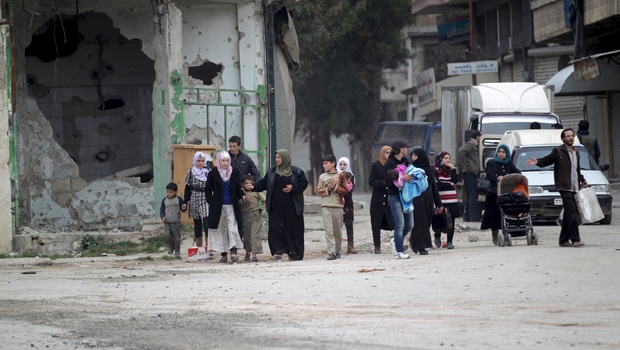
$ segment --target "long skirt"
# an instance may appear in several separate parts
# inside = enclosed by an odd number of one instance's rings
[[[210,230],[208,240],[209,249],[215,251],[223,253],[228,252],[231,248],[236,248],[240,249],[243,248],[243,242],[240,236],[235,216],[234,210],[232,205],[222,205],[222,211],[218,227],[216,230]]]

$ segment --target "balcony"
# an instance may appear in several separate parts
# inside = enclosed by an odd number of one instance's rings
[[[414,0],[412,4],[412,14],[416,15],[423,14],[446,14],[461,11],[468,8],[469,0]]]

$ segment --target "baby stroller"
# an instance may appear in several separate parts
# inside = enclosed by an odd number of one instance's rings
[[[528,188],[528,181],[526,177],[520,174],[508,174],[499,181],[497,190],[498,196],[498,205],[501,211],[502,223],[502,233],[498,237],[498,246],[503,247],[504,245],[511,246],[513,237],[521,237],[526,236],[528,245],[538,245],[538,238],[534,231],[530,214],[530,208]]]

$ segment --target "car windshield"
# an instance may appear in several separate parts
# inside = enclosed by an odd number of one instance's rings
[[[484,134],[504,134],[505,131],[510,130],[523,130],[530,129],[530,124],[535,121],[541,125],[541,129],[551,129],[551,125],[552,125],[558,122],[555,116],[500,116],[486,115],[481,118],[480,130]]]
[[[426,125],[417,125],[395,124],[385,124],[376,134],[374,142],[376,144],[391,144],[396,140],[404,140],[408,146],[423,146],[426,133],[428,126]]]
[[[530,166],[525,163],[530,157],[539,158],[547,156],[555,146],[550,145],[548,146],[521,147],[514,155],[512,160],[516,167],[521,171],[530,171],[553,170],[554,166],[553,164],[542,168],[535,165]],[[580,157],[580,164],[581,170],[598,170],[598,167],[595,161],[583,146],[579,145],[575,145],[575,148],[579,151]]]

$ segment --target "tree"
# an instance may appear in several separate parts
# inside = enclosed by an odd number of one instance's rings
[[[302,67],[295,79],[297,110],[298,132],[305,134],[311,145],[311,163],[316,174],[320,174],[321,157],[326,154],[333,154],[329,135],[339,136],[347,132],[352,136],[351,149],[361,148],[362,159],[358,167],[369,168],[372,160],[371,148],[375,129],[381,118],[380,90],[383,84],[383,68],[393,67],[407,58],[409,54],[404,47],[405,39],[400,31],[414,19],[410,12],[410,0],[315,0],[298,2],[295,6],[293,12],[300,43]]]

